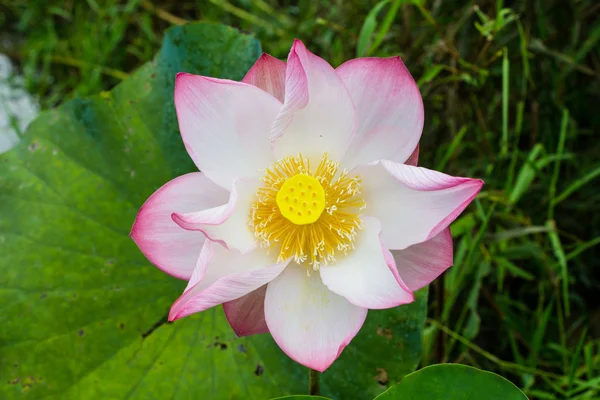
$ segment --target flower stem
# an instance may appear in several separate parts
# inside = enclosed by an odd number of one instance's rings
[[[316,396],[320,394],[320,372],[317,371],[312,369],[309,369],[308,383],[309,389],[309,395],[314,395]]]

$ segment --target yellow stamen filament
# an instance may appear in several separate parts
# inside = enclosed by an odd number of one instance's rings
[[[262,181],[266,184],[257,192],[257,200],[252,206],[249,222],[261,246],[277,253],[278,262],[292,257],[296,262],[311,265],[315,270],[322,266],[334,262],[336,255],[346,254],[353,249],[357,230],[361,228],[360,216],[366,205],[361,196],[360,177],[349,177],[347,171],[339,171],[339,163],[332,162],[325,153],[316,169],[312,172],[309,160],[301,156],[295,157],[286,157],[267,169]]]

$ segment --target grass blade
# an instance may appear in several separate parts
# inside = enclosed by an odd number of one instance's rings
[[[498,257],[494,259],[497,264],[504,269],[508,270],[513,276],[522,278],[529,281],[534,281],[534,275],[526,271],[519,267],[515,264],[507,259],[502,257]]]
[[[501,156],[506,156],[508,152],[508,129],[509,107],[509,77],[510,69],[508,57],[508,50],[505,48],[503,52],[502,71],[502,135],[501,152]]]
[[[392,4],[385,17],[382,22],[381,27],[377,34],[373,43],[369,49],[367,53],[369,55],[373,54],[381,44],[385,36],[389,31],[391,27],[398,10],[401,4],[401,0],[395,0]]]
[[[391,0],[382,0],[373,7],[368,13],[362,26],[358,37],[356,53],[356,57],[364,57],[367,53],[369,49],[371,38],[377,27],[377,16],[381,9]]]
[[[467,131],[467,127],[465,124],[459,131],[453,139],[445,153],[442,159],[435,169],[442,171],[445,169],[447,163],[451,159],[462,140],[465,135]]]
[[[570,308],[568,292],[568,274],[567,261],[564,250],[561,243],[560,238],[556,230],[556,226],[552,220],[548,220],[546,225],[549,229],[548,234],[553,251],[559,263],[562,286],[562,294],[565,313],[566,317],[570,315]]]
[[[560,158],[564,151],[564,146],[566,138],[569,119],[569,113],[567,109],[564,109],[563,112],[558,145],[556,155],[558,158],[554,166],[554,169],[549,189],[549,193],[550,205],[548,211],[548,220],[552,220],[554,217],[554,208],[556,193],[556,187],[558,180],[560,169]]]
[[[561,202],[573,193],[600,175],[600,165],[593,170],[589,172],[581,178],[578,179],[574,182],[572,184],[553,200],[553,206]]]
[[[580,354],[581,353],[584,341],[587,335],[587,326],[583,330],[583,331],[574,353],[568,378],[567,390],[569,390],[573,384],[574,379],[577,366],[579,362]]]
[[[530,152],[526,163],[521,167],[515,183],[509,196],[509,204],[515,204],[526,191],[528,190],[531,183],[534,179],[537,171],[535,166],[535,162],[540,154],[544,150],[543,145],[537,143]]]
[[[519,142],[520,136],[522,129],[523,117],[525,104],[522,100],[517,103],[516,122],[515,127],[514,148],[511,155],[511,161],[509,167],[506,183],[506,191],[508,191],[513,182],[514,176],[514,172],[516,167],[519,151]]]
[[[592,379],[594,376],[594,372],[595,370],[594,365],[594,361],[593,356],[594,358],[593,348],[594,344],[592,343],[588,343],[587,345],[586,343],[584,350],[584,354],[586,370],[586,374],[588,378],[588,379]]]
[[[550,303],[542,314],[537,316],[538,318],[538,324],[537,324],[531,345],[531,351],[529,357],[528,364],[535,368],[537,365],[538,355],[543,343],[546,333],[547,327],[551,312],[553,309],[553,305],[554,304]]]

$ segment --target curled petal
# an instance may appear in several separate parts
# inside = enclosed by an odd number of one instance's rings
[[[285,86],[285,97],[284,104],[273,125],[271,138],[277,158],[293,155],[300,153],[311,158],[320,158],[326,151],[332,159],[342,159],[355,132],[356,124],[356,113],[350,95],[334,69],[324,60],[308,51],[301,41],[296,40],[290,52],[287,63]]]
[[[181,134],[187,150],[197,167],[210,179],[225,189],[229,189],[236,178],[243,177],[261,177],[263,169],[275,161],[268,139],[271,126],[282,104],[263,90],[248,84],[226,80],[193,75],[179,72],[176,79],[175,90],[175,103]]]
[[[382,241],[388,249],[399,250],[434,237],[452,223],[474,198],[483,186],[483,181],[469,178],[455,177],[424,168],[386,161],[379,161],[374,163],[357,167],[354,171],[362,178],[363,190],[367,206],[365,213],[378,219],[382,224]]]
[[[451,233],[449,228],[447,228],[432,238],[424,242],[416,244],[402,250],[392,250],[391,252],[395,260],[396,265],[399,274],[410,290],[415,291],[429,284],[444,272],[448,268],[453,265],[453,250]]]
[[[205,239],[204,235],[200,232],[187,231],[178,226],[170,217],[173,212],[189,212],[204,208],[212,208],[227,200],[228,192],[215,184],[200,172],[196,172],[181,176],[170,181],[156,191],[142,206],[133,225],[130,235],[143,253],[155,265],[172,276],[182,279],[189,279],[195,267],[197,259]]]
[[[255,247],[256,243],[254,235],[248,224],[249,214],[253,203],[256,199],[257,190],[262,185],[260,180],[246,178],[235,181],[228,203],[226,204],[196,212],[186,213],[173,213],[172,218],[183,229],[203,232],[209,239],[219,242],[229,248],[245,252],[249,251]]]
[[[371,217],[363,217],[363,228],[358,235],[356,248],[346,255],[342,257],[335,264],[321,267],[320,272],[324,284],[332,291],[337,294],[345,297],[348,301],[357,306],[370,309],[383,309],[413,302],[415,296],[403,281],[397,270],[393,258],[388,250],[384,248],[380,240],[381,224],[375,219]]]
[[[240,337],[269,332],[265,319],[264,308],[264,303],[267,285],[265,285],[235,300],[224,303],[223,306],[225,314],[234,332]]]
[[[330,291],[322,282],[317,272],[313,271],[308,276],[305,266],[290,264],[278,277],[268,284],[265,300],[265,316],[268,328],[280,348],[291,358],[303,365],[321,372],[328,368],[341,353],[344,348],[355,336],[363,324],[367,314],[367,309],[355,306],[342,297]]]
[[[173,305],[169,314],[169,320],[172,321],[207,309],[220,304],[237,299],[259,288],[277,277],[287,265],[289,261],[278,263],[273,263],[272,259],[261,249],[245,254],[233,250],[229,250],[217,243],[207,240],[204,245],[192,277],[186,289],[182,295]]]
[[[259,58],[243,79],[242,82],[258,87],[270,94],[282,103],[284,100],[286,63],[265,53]]]
[[[358,58],[342,64],[336,71],[352,96],[358,116],[358,125],[357,132],[351,147],[342,163],[349,168],[382,159],[405,163],[418,143],[422,132],[424,117],[424,111],[422,99],[416,83],[399,57],[389,58]]]

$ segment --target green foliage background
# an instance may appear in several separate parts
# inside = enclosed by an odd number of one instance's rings
[[[214,0],[149,1],[85,0],[48,1],[0,0],[2,30],[0,48],[18,63],[29,91],[37,96],[45,109],[76,99],[54,120],[51,112],[27,134],[35,136],[44,123],[52,127],[52,138],[71,134],[74,122],[91,103],[98,103],[99,114],[89,116],[88,137],[71,151],[88,149],[93,141],[100,154],[115,145],[100,136],[106,126],[120,133],[114,116],[132,108],[119,100],[119,90],[88,100],[79,99],[113,88],[156,54],[168,27],[194,21],[214,21],[231,25],[259,39],[265,51],[284,59],[294,37],[300,38],[315,52],[336,65],[359,55],[386,56],[400,54],[419,84],[425,101],[426,120],[421,147],[420,164],[452,174],[479,177],[487,181],[483,193],[454,226],[456,266],[431,288],[421,366],[444,361],[465,363],[506,375],[532,399],[592,399],[600,396],[599,359],[600,316],[598,263],[600,238],[599,143],[600,45],[600,8],[594,0],[436,1],[338,1],[244,0],[227,2]],[[64,215],[51,210],[61,204],[61,213],[87,204],[76,194],[97,182],[116,180],[115,188],[105,187],[97,194],[111,200],[92,213],[116,204],[124,210],[118,216],[132,218],[135,206],[170,176],[190,169],[189,161],[177,162],[178,151],[159,131],[147,130],[164,150],[164,159],[144,160],[157,169],[135,170],[135,183],[129,188],[125,176],[112,176],[125,170],[97,155],[78,154],[80,163],[65,159],[62,168],[76,168],[79,177],[68,193],[55,193],[41,183],[25,188],[23,203],[9,200],[3,186],[0,195],[0,213],[16,217],[0,227],[1,236],[8,232],[29,233],[28,225],[34,217],[55,218],[57,231],[44,233],[56,239]],[[14,398],[14,387],[38,378],[32,375],[14,384],[15,375],[6,362],[18,338],[47,339],[48,360],[58,357],[80,358],[74,345],[72,354],[61,354],[43,332],[59,322],[50,319],[33,300],[45,286],[60,289],[73,277],[68,272],[83,267],[76,257],[49,281],[43,273],[33,275],[32,251],[16,257],[5,251],[7,242],[1,242],[3,265],[14,265],[0,277],[0,372],[0,385]],[[146,307],[154,323],[131,311],[140,322],[119,334],[138,337],[160,319],[179,283],[161,280],[161,289]],[[374,365],[360,372],[374,394],[402,376]],[[28,144],[6,157],[41,174],[46,172],[40,155],[29,165]],[[33,314],[41,324],[34,326],[19,324],[5,311],[8,306],[20,307],[23,319]],[[157,341],[174,331],[187,338],[186,327],[162,325],[148,337]],[[88,299],[110,308],[112,292],[102,289]],[[120,235],[130,221],[117,220],[100,236]],[[60,326],[72,341],[82,340],[74,323]],[[61,302],[48,296],[48,300],[76,315],[75,303]],[[66,362],[71,381],[85,372]],[[52,162],[50,146],[41,141],[35,149],[50,151],[45,162]],[[8,173],[3,165],[0,177],[30,174],[26,170]],[[48,204],[25,206],[43,193]],[[132,79],[146,79],[151,67],[144,67]],[[385,340],[386,332],[375,329],[371,334]],[[345,380],[351,380],[355,371],[347,367]],[[61,174],[48,178],[63,186]],[[98,326],[97,336],[109,340],[107,334]],[[38,345],[24,343],[34,356]],[[9,285],[26,282],[27,291]],[[169,104],[153,105],[162,114]],[[191,318],[189,329],[200,322]],[[122,253],[116,241],[114,254]],[[54,373],[50,360],[45,368]],[[187,65],[170,65],[173,70]],[[231,77],[243,76],[238,70]]]

